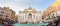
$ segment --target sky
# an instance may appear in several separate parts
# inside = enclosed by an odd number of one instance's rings
[[[0,0],[0,7],[9,7],[16,12],[16,14],[20,13],[18,12],[24,10],[26,8],[27,8],[31,7],[40,11],[43,11],[51,5],[55,0]]]

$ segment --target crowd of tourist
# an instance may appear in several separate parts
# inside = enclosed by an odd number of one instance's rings
[[[58,20],[56,20],[50,21],[50,23],[46,26],[60,26],[60,16],[57,16]]]
[[[5,19],[0,19],[0,26],[12,26],[13,23],[14,25],[14,21],[10,20],[11,19],[7,19],[3,20]]]

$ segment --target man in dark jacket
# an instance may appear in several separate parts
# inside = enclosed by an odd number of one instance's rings
[[[54,20],[50,22],[47,26],[60,26],[60,15],[57,16],[58,20]]]

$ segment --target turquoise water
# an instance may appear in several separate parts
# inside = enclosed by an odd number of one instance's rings
[[[48,24],[46,23],[42,23],[38,24],[13,24],[13,26],[46,26]]]

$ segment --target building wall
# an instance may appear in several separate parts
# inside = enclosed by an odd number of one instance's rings
[[[37,22],[42,20],[41,13],[42,12],[38,11],[28,8],[28,10],[24,11],[19,11],[19,15],[18,20],[20,22],[27,22],[25,21],[30,22]]]
[[[5,20],[6,19],[14,20],[15,14],[15,12],[8,7],[3,7],[1,13],[0,14],[2,14],[2,18]]]
[[[3,9],[4,8],[0,7],[0,18],[4,17],[3,16]]]
[[[57,0],[51,4],[50,7],[49,7],[43,12],[42,16],[45,17],[50,14],[58,11],[60,9],[57,7],[60,7],[60,1],[58,0]]]

